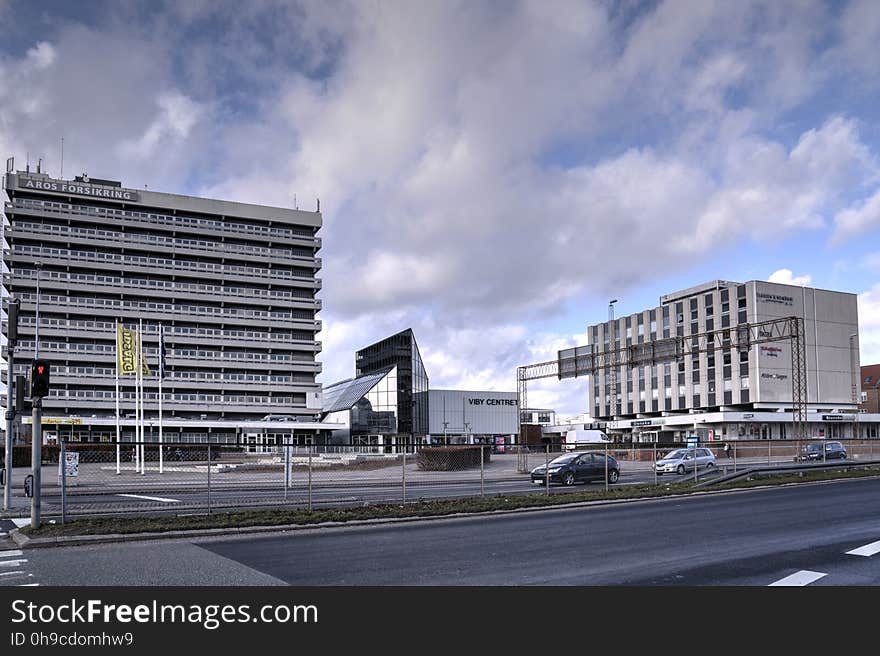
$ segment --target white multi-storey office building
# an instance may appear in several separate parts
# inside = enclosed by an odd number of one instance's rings
[[[320,412],[319,343],[320,278],[320,213],[178,195],[123,187],[121,183],[82,176],[67,181],[9,167],[4,181],[7,200],[3,208],[4,293],[20,299],[19,341],[12,367],[15,373],[27,375],[35,349],[37,291],[39,282],[39,356],[52,364],[52,390],[43,403],[44,422],[68,424],[69,435],[115,439],[115,320],[133,328],[143,320],[145,354],[152,373],[145,377],[145,416],[154,425],[158,408],[158,324],[164,325],[167,365],[163,388],[163,412],[166,435],[197,441],[209,438],[227,441],[249,431],[294,436],[310,439],[327,433],[315,420]],[[134,380],[122,377],[123,438],[133,436]]]
[[[662,296],[658,307],[587,327],[588,342],[598,351],[673,337],[683,337],[791,315],[804,318],[807,377],[807,422],[811,438],[876,437],[876,425],[863,415],[861,425],[857,420],[859,356],[857,295],[760,281],[741,283],[718,280]],[[792,408],[791,349],[789,340],[754,345],[741,353],[735,346],[697,353],[676,361],[617,368],[617,413],[613,413],[611,371],[604,371],[591,378],[592,416],[608,423],[609,432],[638,441],[678,442],[702,427],[712,439],[791,437]]]

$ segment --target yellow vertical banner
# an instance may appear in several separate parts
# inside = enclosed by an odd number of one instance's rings
[[[137,341],[137,332],[126,328],[120,324],[117,331],[117,355],[118,359],[119,373],[123,375],[130,374],[136,374],[137,370],[137,350],[138,346]]]

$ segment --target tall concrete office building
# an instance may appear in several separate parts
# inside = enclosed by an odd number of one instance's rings
[[[588,344],[596,351],[619,348],[671,337],[684,337],[784,317],[804,318],[808,416],[812,437],[852,437],[859,398],[858,310],[856,294],[758,281],[743,283],[718,280],[662,296],[657,307],[587,327]],[[743,352],[732,346],[690,355],[677,361],[616,369],[617,413],[611,399],[612,380],[607,370],[590,379],[592,417],[609,422],[609,429],[643,441],[680,439],[700,425],[713,426],[719,437],[783,438],[790,436],[792,399],[791,343],[786,341],[755,344]]]
[[[52,389],[42,405],[45,422],[64,424],[72,437],[115,438],[115,321],[134,329],[143,320],[145,354],[152,373],[145,377],[145,415],[153,426],[158,412],[158,325],[164,326],[167,363],[163,387],[164,430],[188,440],[230,439],[271,419],[279,434],[316,435],[324,432],[316,422],[321,406],[318,330],[320,250],[321,213],[177,195],[124,187],[118,182],[81,176],[69,181],[7,167],[5,178],[4,235],[4,294],[20,299],[19,341],[13,365],[14,373],[27,375],[35,350],[37,291],[39,285],[39,356],[52,363]],[[123,437],[133,435],[134,378],[122,376]]]

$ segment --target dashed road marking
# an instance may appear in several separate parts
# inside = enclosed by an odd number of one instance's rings
[[[806,586],[828,575],[827,574],[806,570],[802,570],[795,573],[768,585],[768,587],[777,586]]]
[[[880,540],[847,552],[846,553],[850,555],[855,555],[869,557],[874,555],[880,552]]]
[[[160,502],[167,503],[180,503],[180,500],[175,499],[132,494],[120,494],[116,496],[135,498],[140,499]]]

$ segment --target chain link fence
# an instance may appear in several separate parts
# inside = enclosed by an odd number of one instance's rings
[[[193,443],[147,444],[91,442],[65,442],[59,447],[44,447],[42,455],[41,498],[42,513],[45,517],[150,513],[189,514],[252,508],[282,507],[307,509],[412,502],[426,500],[534,493],[551,494],[570,491],[568,486],[537,487],[529,473],[567,452],[550,445],[479,445],[411,447],[405,452],[389,453],[379,446],[304,446],[284,443],[262,448],[257,454],[246,445]],[[830,445],[831,441],[800,442],[793,440],[737,441],[729,441],[729,451],[719,442],[699,445],[712,451],[715,465],[677,478],[668,474],[660,481],[653,464],[674,450],[686,449],[687,445],[587,445],[578,451],[610,456],[619,468],[620,478],[609,481],[603,472],[597,481],[619,485],[649,485],[702,477],[708,469],[727,473],[750,467],[829,461],[840,452],[816,450],[808,445]],[[23,451],[14,458],[11,516],[30,507],[23,489],[24,478],[30,473],[29,459]],[[844,447],[846,462],[880,461],[880,440],[837,440]]]

